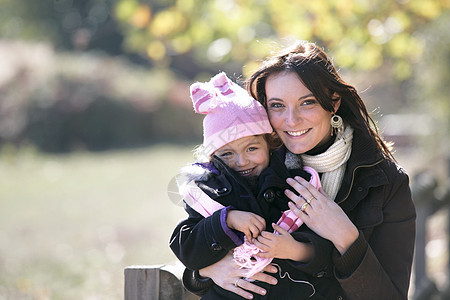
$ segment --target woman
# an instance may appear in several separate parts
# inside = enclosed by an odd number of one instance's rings
[[[407,299],[415,238],[415,211],[410,192],[408,175],[396,165],[390,149],[380,137],[375,126],[355,88],[345,83],[336,70],[328,56],[313,43],[299,43],[266,60],[262,65],[248,80],[247,87],[252,96],[262,103],[266,109],[272,126],[286,148],[285,162],[301,158],[304,164],[315,168],[321,175],[323,189],[317,190],[299,177],[287,181],[300,196],[286,190],[286,194],[292,201],[290,207],[310,229],[333,244],[335,249],[330,261],[330,265],[320,273],[313,276],[317,299]],[[240,274],[228,256],[221,261],[198,272],[201,276],[210,278],[223,287],[247,298],[253,297],[249,291],[270,297],[270,289],[263,292],[257,284],[238,279]],[[198,273],[192,273],[190,277],[186,274],[184,282],[187,288],[194,290],[199,278]],[[256,279],[270,283],[275,279],[267,274],[257,274]],[[268,241],[260,236],[254,243],[263,250]]]

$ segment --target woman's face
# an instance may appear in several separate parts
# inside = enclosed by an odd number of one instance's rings
[[[296,154],[301,154],[325,143],[331,138],[331,129],[330,120],[332,113],[324,110],[316,99],[299,78],[297,74],[292,72],[284,72],[271,75],[267,78],[265,86],[268,114],[271,125],[289,151]],[[334,102],[335,112],[340,104],[340,100]]]

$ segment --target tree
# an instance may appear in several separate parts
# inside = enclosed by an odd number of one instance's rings
[[[415,35],[416,31],[428,22],[438,17],[450,7],[450,0],[399,0],[395,1],[375,0],[354,1],[350,0],[279,0],[275,1],[263,0],[188,0],[157,1],[118,0],[114,12],[126,39],[124,45],[128,51],[137,52],[152,59],[157,65],[164,66],[171,64],[180,57],[187,57],[190,64],[194,61],[197,66],[220,65],[233,70],[238,66],[245,65],[244,74],[254,67],[255,61],[268,54],[273,48],[273,42],[295,39],[311,40],[331,51],[338,65],[345,68],[362,69],[375,69],[387,60],[393,61],[393,71],[397,78],[406,80],[412,73],[411,65],[419,59],[423,46],[422,41]]]

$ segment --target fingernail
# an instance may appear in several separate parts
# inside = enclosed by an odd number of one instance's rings
[[[260,290],[260,293],[263,295],[267,294],[266,293],[266,291],[264,290]]]
[[[286,181],[288,182],[292,182],[294,180],[291,178],[287,178]]]

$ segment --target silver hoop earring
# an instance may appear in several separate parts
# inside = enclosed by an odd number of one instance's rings
[[[330,123],[332,128],[331,132],[331,136],[333,136],[333,134],[336,134],[338,137],[342,135],[344,130],[344,127],[343,120],[339,115],[333,114],[331,118]]]

